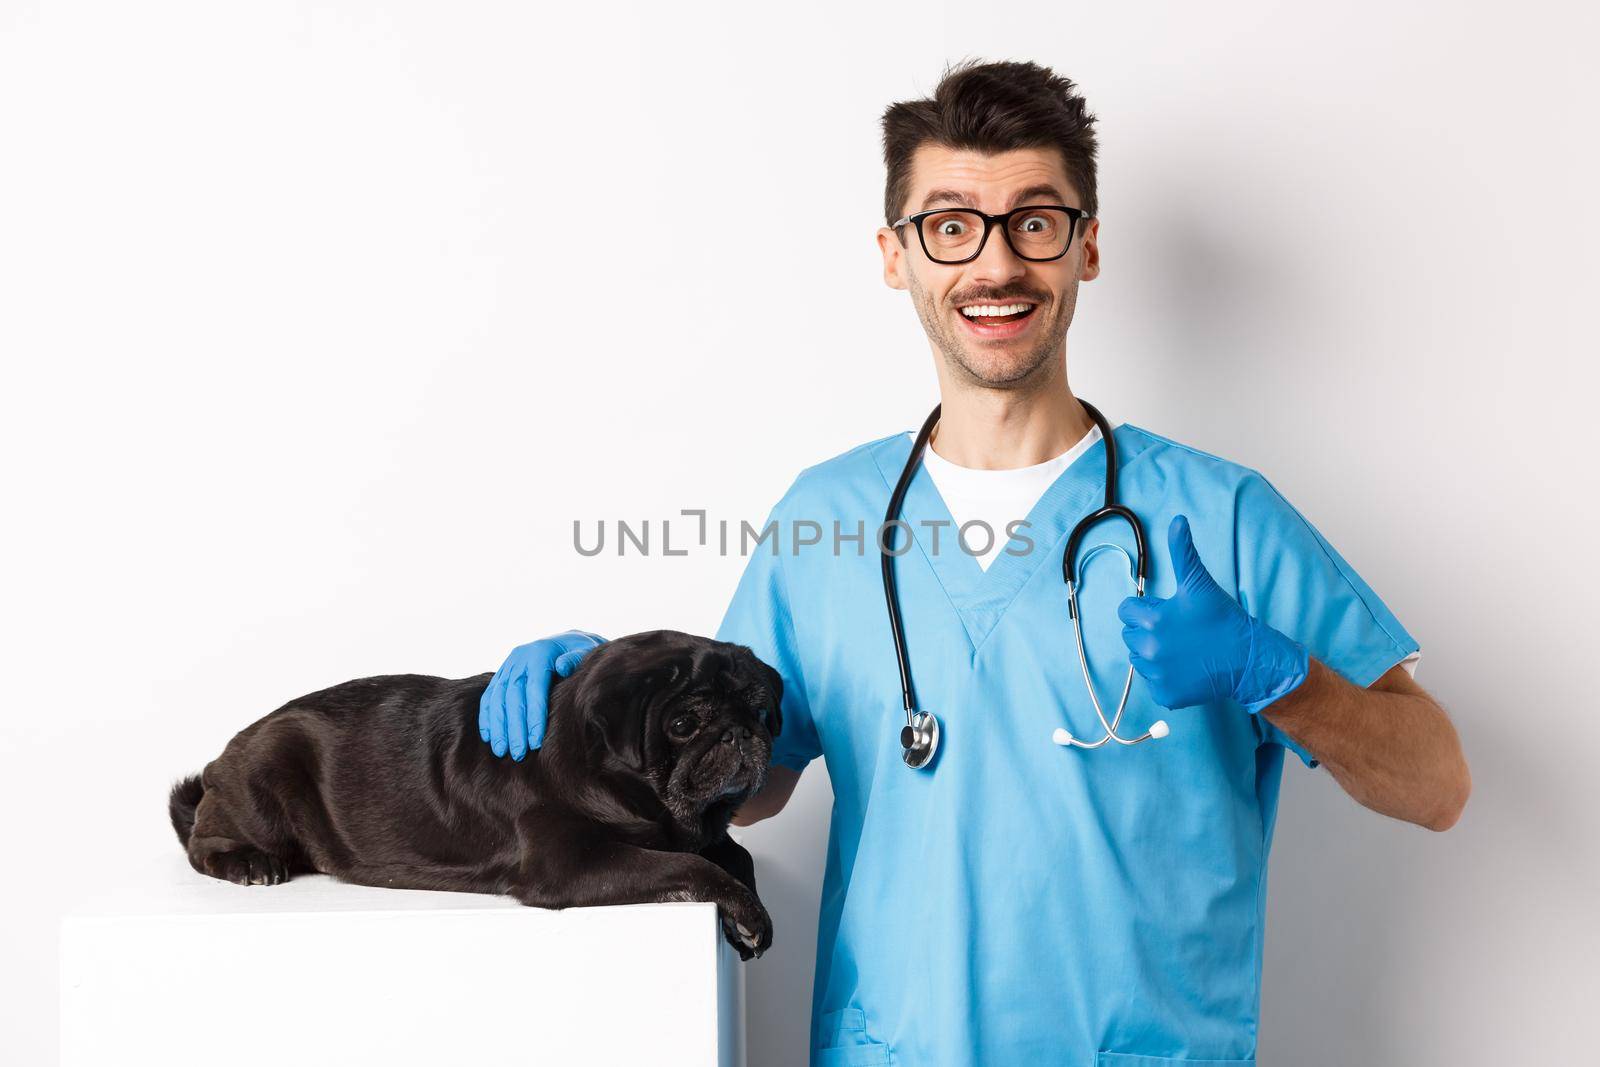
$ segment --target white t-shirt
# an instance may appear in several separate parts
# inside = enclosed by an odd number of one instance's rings
[[[1097,425],[1067,451],[1041,463],[1025,467],[1008,469],[975,469],[957,465],[936,453],[931,445],[924,449],[922,461],[955,522],[957,532],[967,523],[976,520],[986,523],[994,535],[991,540],[981,527],[971,527],[961,540],[985,572],[1009,541],[1007,527],[1012,521],[1025,519],[1044,492],[1066,468],[1102,437]]]
[[[1042,463],[1014,469],[976,469],[957,465],[937,454],[931,446],[924,448],[922,462],[956,524],[957,535],[966,523],[976,520],[986,523],[993,534],[992,540],[982,527],[972,526],[960,540],[985,572],[1008,542],[1007,524],[1026,518],[1037,501],[1058,476],[1102,436],[1097,425],[1067,451]],[[1414,677],[1421,650],[1417,650],[1401,663]],[[907,435],[914,441],[914,432]]]

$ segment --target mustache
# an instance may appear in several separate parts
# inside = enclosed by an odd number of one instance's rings
[[[1014,293],[998,296],[987,294],[979,294],[955,298],[951,302],[953,307],[976,303],[999,304],[1014,303],[1031,303],[1039,306],[1045,302],[1042,297],[1027,293]]]

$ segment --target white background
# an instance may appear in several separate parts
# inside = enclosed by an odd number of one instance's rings
[[[1424,647],[1418,676],[1459,725],[1476,783],[1462,823],[1442,836],[1362,810],[1326,775],[1290,759],[1272,864],[1260,1050],[1263,1065],[1570,1063],[1593,1055],[1599,827],[1594,700],[1596,190],[1594,16],[1571,4],[1067,5],[703,5],[29,3],[0,4],[0,319],[5,701],[0,720],[0,804],[5,830],[0,999],[7,1062],[46,1063],[55,1057],[55,916],[75,895],[174,843],[162,809],[169,780],[204,765],[237,729],[293,696],[360,674],[411,671],[461,676],[493,668],[512,645],[562,628],[715,630],[743,563],[737,557],[578,557],[572,520],[664,518],[685,507],[758,523],[799,469],[868,439],[916,426],[935,398],[930,354],[906,294],[884,288],[872,234],[883,218],[878,116],[889,102],[930,92],[946,60],[1034,58],[1077,80],[1100,119],[1103,277],[1083,288],[1068,348],[1072,385],[1108,414],[1263,470],[1367,579]],[[777,926],[775,949],[749,967],[752,1063],[802,1065],[829,791],[819,760],[782,816],[746,831]],[[525,1049],[538,1021],[504,1009],[515,993],[485,988],[485,1019]]]

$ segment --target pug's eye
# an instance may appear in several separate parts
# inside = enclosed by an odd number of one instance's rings
[[[669,733],[677,737],[687,737],[693,734],[698,725],[696,719],[691,716],[680,716],[672,721],[669,725]]]

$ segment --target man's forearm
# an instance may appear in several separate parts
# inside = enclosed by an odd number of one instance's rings
[[[1355,800],[1372,810],[1436,830],[1446,830],[1457,821],[1471,789],[1470,777],[1455,729],[1439,705],[1407,679],[1410,692],[1358,687],[1312,656],[1307,679],[1294,690],[1263,708],[1260,713],[1312,753]]]

